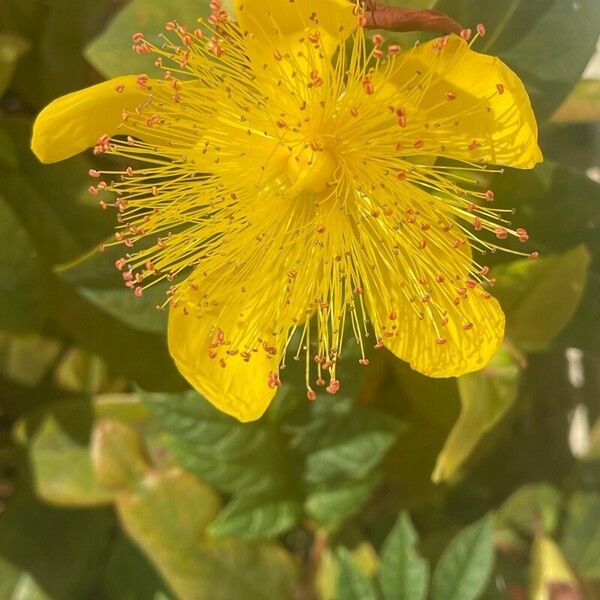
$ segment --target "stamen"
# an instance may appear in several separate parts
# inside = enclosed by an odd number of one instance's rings
[[[461,121],[479,115],[483,106],[463,108],[459,92],[449,88],[437,63],[448,49],[449,37],[432,44],[431,66],[408,75],[406,68],[413,54],[375,34],[371,53],[362,27],[353,34],[351,52],[346,46],[344,32],[339,32],[339,50],[333,59],[327,56],[317,14],[304,16],[307,27],[290,42],[266,10],[261,29],[273,28],[270,47],[256,51],[256,42],[230,19],[218,0],[211,0],[211,15],[192,31],[173,21],[166,22],[162,46],[153,45],[141,32],[133,35],[134,52],[153,54],[165,80],[151,84],[148,74],[137,75],[135,85],[146,94],[146,101],[122,114],[123,135],[100,137],[93,152],[115,156],[127,166],[117,171],[89,170],[90,177],[101,180],[88,191],[94,196],[112,193],[114,201],[99,200],[102,208],[113,207],[118,220],[114,244],[125,245],[124,256],[114,264],[137,297],[157,282],[170,282],[166,300],[159,305],[208,322],[211,333],[203,352],[223,369],[235,361],[251,362],[256,353],[274,362],[264,385],[279,388],[289,346],[299,340],[293,359],[304,357],[307,399],[318,397],[310,382],[334,395],[342,388],[337,373],[345,336],[353,337],[360,351],[359,365],[370,364],[365,348],[381,349],[399,336],[399,325],[407,318],[420,319],[431,334],[431,346],[454,343],[447,326],[457,318],[453,331],[477,330],[476,315],[469,314],[469,295],[490,296],[481,286],[495,283],[489,268],[471,259],[464,247],[483,253],[502,249],[493,239],[529,241],[525,228],[512,229],[505,209],[493,209],[494,192],[477,186],[485,140],[469,139],[461,130]],[[428,156],[464,157],[456,166],[433,165]],[[536,260],[538,252],[506,251]],[[499,82],[484,102],[505,91]],[[519,118],[515,111],[502,116],[508,122]],[[364,13],[357,7],[354,14],[364,26]],[[464,30],[460,36],[470,41],[472,31]],[[485,35],[485,28],[479,24],[476,37]]]

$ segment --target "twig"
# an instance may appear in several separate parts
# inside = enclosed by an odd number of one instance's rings
[[[434,31],[446,34],[451,33],[460,34],[463,29],[459,23],[444,13],[428,9],[411,9],[406,7],[382,5],[372,0],[366,4],[365,19],[365,29],[381,29],[396,32],[421,31]]]

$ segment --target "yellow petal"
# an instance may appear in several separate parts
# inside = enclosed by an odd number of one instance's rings
[[[267,271],[258,266],[254,277],[246,281],[244,292],[240,293],[233,267],[225,265],[207,277],[197,273],[192,274],[195,283],[184,282],[182,295],[170,310],[168,333],[169,350],[180,372],[195,389],[220,410],[244,422],[258,419],[268,407],[276,392],[272,379],[277,375],[292,319],[290,304],[281,303],[275,279],[269,279]]]
[[[440,233],[432,226],[424,248],[403,246],[397,253],[393,248],[387,250],[380,244],[380,255],[372,257],[371,267],[363,271],[368,308],[374,326],[386,347],[416,370],[431,377],[452,377],[479,370],[486,366],[496,353],[503,340],[505,321],[500,304],[471,279],[471,253],[467,242],[455,228],[447,233]],[[424,203],[418,206],[423,222],[435,223],[435,215]],[[399,247],[402,240],[386,240]],[[462,246],[454,247],[454,242],[462,242]],[[386,235],[382,230],[381,239],[385,241]]]
[[[356,18],[353,14],[353,5],[345,0],[277,0],[273,2],[266,2],[262,0],[234,0],[236,16],[242,32],[249,34],[249,39],[254,41],[253,47],[271,58],[274,51],[288,51],[297,48],[299,41],[304,35],[318,30],[321,42],[326,54],[331,55],[341,39],[348,37],[357,26]],[[306,47],[303,41],[300,46]]]
[[[447,325],[440,329],[441,336],[446,340],[444,344],[438,343],[438,334],[427,319],[419,319],[413,311],[404,304],[403,310],[397,309],[398,327],[392,340],[384,339],[387,348],[400,358],[410,363],[412,368],[431,377],[454,377],[482,369],[489,363],[501,345],[504,335],[505,318],[499,303],[492,297],[484,298],[480,287],[469,291],[467,299],[460,300],[474,327],[468,331],[463,330],[461,315],[451,302],[446,305],[449,321]]]
[[[543,159],[537,142],[538,134],[537,125],[525,87],[516,74],[498,58],[481,54],[471,50],[465,41],[456,35],[445,38],[417,46],[400,57],[392,78],[396,86],[396,103],[405,105],[407,127],[402,131],[406,136],[424,141],[422,153],[439,155],[472,162],[482,162],[521,168],[531,168]]]
[[[168,332],[169,350],[179,370],[189,383],[203,396],[220,410],[244,422],[256,420],[265,412],[276,392],[276,388],[271,389],[267,384],[267,379],[270,372],[277,369],[277,361],[266,357],[263,352],[257,352],[247,363],[238,356],[230,359],[225,367],[220,366],[218,360],[208,358],[209,347],[214,330],[213,322],[204,315],[200,316],[185,315],[181,310],[172,309],[170,313]]]
[[[122,111],[135,109],[137,105],[146,101],[148,97],[148,90],[137,85],[135,75],[119,77],[58,98],[43,109],[35,121],[31,147],[35,155],[44,163],[51,163],[66,159],[95,145],[99,137],[105,134],[129,133],[124,127],[120,128]],[[148,81],[149,87],[158,82]]]

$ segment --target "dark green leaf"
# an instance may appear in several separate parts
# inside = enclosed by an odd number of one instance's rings
[[[42,165],[31,152],[29,146],[31,136],[32,120],[22,117],[0,118],[3,130],[8,133],[18,156],[19,170],[0,167],[0,194],[4,197],[29,233],[36,248],[48,265],[72,260],[109,235],[114,225],[114,216],[101,209],[88,193],[90,162],[82,155],[54,165]]]
[[[9,331],[36,330],[42,326],[47,314],[47,304],[44,299],[46,282],[43,273],[43,269],[38,255],[28,234],[2,196],[0,196],[0,236],[3,241],[3,250],[0,259],[0,329]]]
[[[0,597],[5,598],[23,598],[41,600],[44,593],[53,600],[71,600],[82,597],[98,576],[98,566],[109,544],[115,520],[109,510],[72,510],[56,509],[40,503],[23,490],[11,501],[7,510],[0,515]]]
[[[145,332],[165,334],[167,319],[167,311],[157,310],[157,306],[163,304],[167,297],[166,292],[169,282],[155,285],[145,291],[143,297],[137,297],[132,290],[125,287],[122,277],[115,267],[115,260],[122,255],[122,248],[111,249],[101,252],[96,247],[92,251],[69,264],[58,267],[57,272],[62,279],[76,288],[81,295],[94,305],[131,327]]]
[[[5,167],[15,169],[18,165],[19,161],[16,148],[9,134],[0,128],[0,167]]]
[[[355,564],[349,552],[342,547],[338,552],[340,564],[340,570],[338,584],[338,593],[337,598],[340,600],[377,600],[377,595],[375,587],[371,582],[360,570]]]
[[[74,2],[67,0],[57,0],[49,3],[49,11],[37,44],[37,53],[36,60],[41,76],[35,77],[35,73],[19,86],[27,93],[28,100],[33,91],[36,95],[35,101],[49,102],[60,96],[94,83],[89,65],[83,55],[84,47],[91,37],[95,35],[114,9],[113,0],[81,0]],[[65,28],[65,22],[70,25]]]
[[[492,520],[487,516],[463,530],[452,540],[442,555],[436,567],[433,578],[432,591],[432,600],[473,600],[480,598],[492,571],[494,561],[493,534]]]
[[[548,119],[567,96],[579,79],[595,49],[600,32],[600,5],[594,0],[499,0],[493,2],[482,2],[478,0],[439,0],[435,8],[451,15],[469,28],[482,21],[487,27],[487,36],[475,44],[474,50],[500,56],[524,81],[531,97],[537,117],[542,120]]]
[[[297,524],[302,514],[302,505],[297,499],[275,498],[265,495],[246,496],[242,495],[229,503],[219,514],[216,520],[211,523],[208,530],[210,534],[221,537],[230,536],[240,539],[251,540],[273,538],[289,530]]]
[[[585,577],[594,578],[600,578],[600,495],[595,493],[576,493],[569,502],[567,516],[562,535],[561,546],[564,553],[569,562],[577,567],[578,572]]]
[[[169,600],[164,584],[156,572],[130,540],[123,536],[118,538],[112,547],[105,576],[105,587],[106,600]]]
[[[117,373],[131,377],[139,384],[154,390],[181,390],[185,384],[168,353],[165,336],[138,331],[129,328],[103,311],[96,308],[86,301],[65,283],[57,279],[53,284],[48,300],[51,313],[60,328],[83,348],[101,356]]]
[[[417,554],[416,547],[418,540],[418,536],[407,513],[402,513],[385,540],[381,554],[381,561],[380,581],[385,600],[424,600],[428,591],[429,569],[427,562]]]

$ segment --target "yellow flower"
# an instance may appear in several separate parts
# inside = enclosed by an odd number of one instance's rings
[[[172,282],[165,305],[169,305],[169,349],[186,380],[219,408],[245,422],[260,417],[276,392],[287,354],[305,357],[307,396],[312,400],[319,386],[334,394],[341,385],[336,376],[344,335],[356,337],[363,366],[368,363],[368,348],[384,346],[420,372],[436,377],[455,376],[482,368],[497,351],[504,334],[504,316],[497,302],[485,288],[490,282],[484,253],[497,250],[496,238],[527,239],[526,231],[512,228],[503,210],[492,208],[493,192],[474,185],[488,163],[529,169],[541,160],[535,119],[520,79],[499,59],[475,53],[459,35],[446,37],[403,51],[375,35],[372,45],[366,38],[359,9],[342,0],[237,0],[235,21],[213,0],[211,17],[195,31],[167,22],[163,46],[152,45],[141,33],[133,36],[137,53],[153,55],[165,78],[157,81],[144,75],[121,77],[55,100],[38,116],[31,146],[41,161],[56,162],[94,145],[95,152],[113,155],[123,167],[111,172],[89,172],[96,180],[91,193],[111,193],[118,217],[117,243],[126,245],[118,266],[135,294],[166,278]]]

